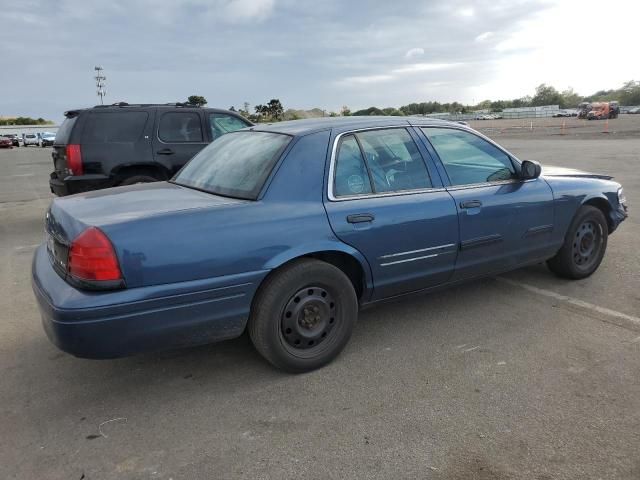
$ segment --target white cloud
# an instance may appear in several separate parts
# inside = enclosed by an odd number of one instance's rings
[[[453,68],[459,65],[459,63],[417,63],[397,68],[391,71],[394,73],[402,75],[403,74],[431,71],[442,70]]]
[[[475,37],[475,41],[478,42],[482,42],[488,39],[494,35],[493,32],[489,31],[487,31]]]
[[[229,0],[224,10],[225,12],[225,17],[232,22],[260,21],[265,19],[271,15],[275,4],[275,0]]]
[[[347,85],[361,85],[368,84],[385,82],[393,79],[395,76],[384,74],[378,75],[356,76],[347,77],[339,81],[339,83]]]
[[[466,7],[459,9],[457,12],[458,15],[465,17],[473,17],[475,13],[474,9],[471,7]]]
[[[413,48],[409,50],[405,53],[405,58],[409,59],[417,57],[424,55],[425,51],[423,48]]]

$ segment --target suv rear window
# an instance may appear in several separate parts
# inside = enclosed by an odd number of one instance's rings
[[[252,200],[256,199],[266,180],[285,147],[290,142],[291,137],[281,134],[262,132],[249,132],[241,131],[227,134],[220,137],[198,153],[173,179],[176,184],[194,188],[216,194]]]
[[[148,112],[134,111],[129,111],[125,112],[106,112],[100,113],[92,112],[89,116],[86,124],[83,130],[83,143],[93,144],[98,143],[126,143],[135,142],[142,135],[148,116]]]
[[[71,133],[76,122],[78,117],[74,116],[75,117],[66,118],[60,126],[56,133],[54,144],[68,144]]]

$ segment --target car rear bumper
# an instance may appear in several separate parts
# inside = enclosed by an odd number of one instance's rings
[[[96,174],[77,176],[69,176],[61,180],[54,171],[50,175],[49,183],[51,192],[58,196],[63,196],[110,187],[112,182],[109,176],[100,174]]]
[[[243,332],[249,315],[251,300],[259,281],[267,272],[257,272],[197,281],[103,292],[81,291],[68,284],[53,270],[45,246],[40,246],[35,253],[32,266],[32,286],[40,311],[44,330],[51,341],[60,349],[78,357],[99,359],[120,357],[147,351],[205,344],[236,337]]]

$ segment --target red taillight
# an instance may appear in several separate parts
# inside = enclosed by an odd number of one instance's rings
[[[68,264],[68,270],[70,275],[80,280],[99,281],[114,281],[122,279],[121,273],[116,255],[112,244],[103,232],[97,228],[91,227],[79,235],[72,243],[69,251]]]
[[[83,167],[81,151],[81,146],[77,144],[70,144],[66,146],[67,167],[71,172],[72,175],[83,175]]]

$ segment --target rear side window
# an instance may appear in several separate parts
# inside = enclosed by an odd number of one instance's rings
[[[374,193],[391,193],[431,188],[432,184],[424,161],[407,129],[395,128],[359,132],[344,137],[340,144],[336,161],[336,170],[334,180],[334,192],[336,197],[359,195]]]
[[[430,188],[432,185],[424,162],[412,138],[406,129],[395,128],[360,132],[356,135],[360,141],[376,192],[381,193]]]
[[[148,112],[110,112],[98,113],[92,112],[88,117],[87,122],[83,130],[83,143],[91,144],[104,143],[129,143],[137,141],[142,134],[148,118]]]
[[[209,119],[211,128],[212,138],[215,139],[223,135],[249,126],[249,124],[234,116],[220,113],[213,113],[209,115]]]
[[[158,131],[159,140],[168,143],[203,142],[203,136],[200,117],[198,113],[192,112],[169,112],[163,114],[160,120]]]
[[[60,126],[56,134],[54,143],[59,144],[68,144],[71,133],[76,122],[78,117],[76,116],[70,118],[66,118]]]
[[[335,185],[335,196],[347,196],[367,194],[372,192],[371,184],[361,152],[357,142],[353,135],[348,135],[341,140],[336,161]]]

